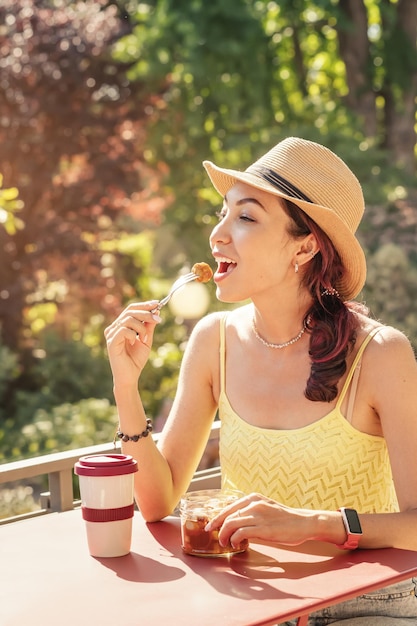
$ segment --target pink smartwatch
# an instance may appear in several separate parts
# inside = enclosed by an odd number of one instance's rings
[[[350,550],[358,549],[359,540],[362,535],[362,530],[358,514],[356,510],[348,508],[342,507],[338,509],[341,513],[343,522],[347,536],[347,539],[344,544],[340,545],[336,545],[339,549]]]

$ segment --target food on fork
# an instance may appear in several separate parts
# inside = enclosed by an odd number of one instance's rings
[[[211,280],[213,274],[212,270],[208,264],[204,262],[200,262],[193,265],[192,270],[191,270],[197,277],[197,281],[200,282],[205,283]]]
[[[176,291],[192,281],[207,282],[213,277],[213,273],[210,267],[207,263],[201,262],[203,263],[197,263],[193,266],[192,271],[179,277],[173,284],[167,296],[161,299],[155,308],[150,313],[154,313],[158,311],[169,302]]]

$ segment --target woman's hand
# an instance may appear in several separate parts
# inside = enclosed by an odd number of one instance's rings
[[[104,333],[106,339],[109,358],[115,384],[137,384],[137,380],[149,357],[155,327],[161,320],[158,312],[152,313],[159,302],[155,300],[143,303],[133,303],[128,306],[111,325],[106,328]]]
[[[267,497],[255,493],[248,496],[243,497],[227,507],[206,525],[205,530],[219,529],[219,541],[222,546],[226,546],[230,540],[233,547],[237,547],[244,539],[262,541],[266,543],[274,542],[285,545],[298,545],[310,539],[325,539],[317,535],[318,519],[321,513],[315,511],[289,508]]]

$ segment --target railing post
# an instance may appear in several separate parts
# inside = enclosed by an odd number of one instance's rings
[[[73,509],[73,503],[74,499],[72,475],[72,469],[63,470],[49,473],[48,475],[50,494],[50,507],[51,511],[65,511]]]

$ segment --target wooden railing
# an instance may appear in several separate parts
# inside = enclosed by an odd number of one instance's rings
[[[0,521],[0,525],[25,518],[57,511],[64,511],[73,509],[75,503],[73,485],[74,466],[81,456],[93,454],[109,454],[115,451],[113,443],[99,445],[46,455],[25,460],[8,463],[0,465],[0,487],[8,482],[21,481],[40,476],[47,475],[49,490],[41,495],[41,509],[28,514],[8,517]],[[220,487],[220,466],[210,468],[197,471],[190,484],[189,490]],[[219,440],[219,422],[214,422],[212,428],[209,439],[209,443]],[[157,442],[158,433],[152,435]],[[120,442],[115,449],[120,451]]]

